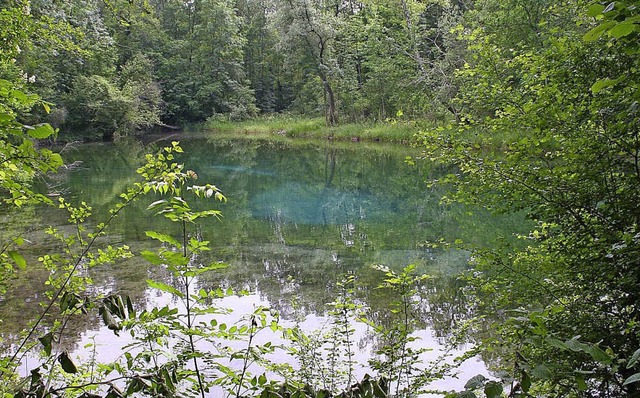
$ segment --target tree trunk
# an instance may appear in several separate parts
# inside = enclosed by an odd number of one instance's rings
[[[325,114],[326,122],[327,126],[334,126],[338,123],[334,93],[329,82],[325,75],[322,78],[324,88],[325,96]]]

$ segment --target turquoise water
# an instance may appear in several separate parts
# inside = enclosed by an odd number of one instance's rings
[[[227,269],[200,276],[197,288],[213,289],[220,287],[248,291],[248,297],[231,300],[230,306],[239,313],[260,304],[277,309],[285,322],[303,318],[316,327],[327,316],[327,306],[337,295],[336,285],[347,272],[355,275],[359,287],[355,291],[356,300],[364,305],[370,317],[381,323],[394,321],[389,317],[389,302],[396,298],[375,288],[383,277],[372,265],[384,265],[398,271],[410,264],[417,264],[417,271],[434,276],[424,285],[421,309],[416,312],[421,330],[417,332],[435,349],[442,349],[455,323],[472,316],[463,287],[456,275],[467,268],[468,252],[434,249],[428,244],[444,238],[449,241],[461,240],[470,245],[489,245],[502,239],[511,239],[522,223],[522,217],[496,216],[480,210],[439,203],[444,190],[428,186],[427,182],[451,171],[429,163],[407,164],[406,157],[420,153],[409,147],[352,143],[211,139],[184,136],[181,143],[185,151],[180,161],[199,175],[197,184],[212,183],[218,186],[229,200],[225,203],[200,201],[195,204],[200,208],[215,207],[223,212],[222,220],[208,219],[199,226],[199,235],[211,242],[210,260],[228,263]],[[62,195],[75,202],[85,201],[93,206],[96,223],[105,219],[119,192],[137,180],[135,169],[142,164],[145,153],[155,151],[167,143],[160,140],[146,146],[140,143],[77,145],[62,152],[68,164],[77,160],[74,167],[50,179],[45,187],[50,193]],[[152,267],[138,258],[86,271],[95,280],[92,289],[97,292],[129,294],[138,306],[146,307],[171,300],[148,289],[146,279],[168,279],[164,270]],[[9,343],[26,320],[35,318],[45,289],[46,272],[33,266],[13,284],[20,290],[10,291],[0,303],[0,332]],[[128,208],[111,226],[108,239],[101,244],[127,244],[135,252],[154,247],[155,243],[146,237],[145,231],[154,229],[171,234],[180,234],[175,226],[150,214],[145,207],[157,198],[149,197]],[[36,257],[60,248],[40,230],[49,224],[72,232],[65,215],[53,208],[34,208],[29,211],[29,220],[22,218],[30,244],[26,248],[32,264]],[[71,324],[66,346],[81,351],[89,336],[97,336],[105,345],[119,345],[97,319],[90,317]],[[372,347],[370,342],[363,345],[361,356],[366,359]],[[9,214],[3,222],[18,228]],[[367,331],[359,330],[363,339],[367,340]]]

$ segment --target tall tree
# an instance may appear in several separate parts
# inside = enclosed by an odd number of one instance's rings
[[[162,6],[160,17],[163,25],[171,37],[171,41],[165,50],[165,60],[161,66],[159,76],[162,82],[169,119],[180,121],[202,121],[211,116],[225,114],[233,120],[254,115],[256,111],[253,93],[246,78],[243,65],[243,51],[245,40],[240,31],[240,21],[232,1],[197,0],[189,3],[178,1],[166,1]]]
[[[285,51],[295,53],[299,58],[299,62],[305,62],[321,82],[324,102],[324,112],[327,125],[332,126],[338,123],[338,113],[336,95],[334,91],[334,87],[338,66],[335,59],[334,48],[338,25],[339,7],[332,3],[321,0],[282,0],[279,4],[279,20],[278,24],[282,38],[281,47]]]
[[[291,105],[293,98],[292,82],[286,76],[284,66],[286,56],[282,52],[274,51],[278,42],[278,31],[275,25],[275,2],[271,0],[238,0],[235,5],[241,18],[241,33],[246,38],[243,51],[244,55],[244,67],[247,78],[255,94],[257,106],[262,113],[280,112],[288,109]]]

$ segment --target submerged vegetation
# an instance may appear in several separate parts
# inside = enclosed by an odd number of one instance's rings
[[[115,194],[118,201],[103,221],[91,221],[92,206],[61,197],[56,201],[33,186],[38,177],[62,168],[63,156],[41,145],[58,137],[109,140],[156,128],[173,131],[190,123],[204,123],[211,131],[229,132],[229,123],[274,113],[303,114],[308,120],[273,119],[257,126],[249,122],[233,125],[234,134],[274,134],[295,137],[312,135],[326,125],[334,139],[405,141],[407,132],[415,129],[422,154],[408,161],[435,161],[449,166],[452,172],[435,183],[451,188],[446,200],[469,203],[500,212],[524,211],[536,226],[519,245],[469,248],[471,270],[461,275],[473,317],[459,322],[457,336],[474,344],[493,372],[470,379],[462,392],[441,392],[448,397],[499,396],[615,397],[640,395],[640,199],[639,70],[640,5],[637,0],[608,1],[432,0],[312,1],[50,1],[0,0],[0,188],[7,211],[20,215],[36,203],[59,206],[72,228],[45,229],[57,249],[39,256],[37,262],[46,270],[48,291],[40,313],[0,359],[0,390],[5,397],[94,396],[334,396],[355,397],[412,396],[427,392],[430,381],[444,377],[465,357],[418,367],[422,347],[415,345],[415,299],[428,276],[417,274],[411,265],[398,273],[385,268],[383,288],[394,292],[393,321],[380,326],[352,296],[358,281],[346,274],[333,303],[331,330],[310,336],[280,323],[277,311],[258,307],[233,326],[219,320],[225,311],[214,300],[239,292],[196,288],[198,278],[225,266],[217,261],[204,261],[210,244],[197,227],[200,220],[221,215],[217,209],[192,205],[200,200],[225,198],[216,186],[201,182],[175,158],[183,149],[175,142],[147,158],[139,170],[139,180]],[[180,304],[148,308],[137,307],[129,297],[91,291],[86,269],[139,256],[170,273],[172,283],[149,279],[148,285]],[[132,336],[130,346],[113,363],[77,363],[60,343],[72,320],[94,311],[113,333]],[[125,242],[109,244],[108,227],[128,205],[153,195],[148,209],[176,224],[178,233],[146,231],[158,248],[134,254]],[[22,232],[11,228],[0,243],[0,301],[17,275],[33,268]],[[368,365],[375,376],[354,377],[353,318],[367,322],[378,338],[377,354]],[[301,366],[274,365],[268,355],[285,347]],[[17,371],[24,356],[39,351],[39,365],[25,374]],[[280,335],[284,343],[256,338],[269,330]],[[443,248],[465,242],[439,242]]]

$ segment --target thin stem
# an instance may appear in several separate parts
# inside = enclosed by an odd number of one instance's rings
[[[406,353],[407,339],[409,331],[409,313],[408,292],[406,291],[406,287],[403,282],[401,294],[402,298],[403,324],[403,330],[400,331],[401,335],[401,349],[399,358],[400,362],[398,370],[398,378],[396,388],[396,396],[400,395],[399,394],[400,388],[406,362]]]
[[[58,392],[62,392],[66,390],[78,390],[90,387],[102,385],[106,386],[110,386],[115,382],[122,380],[132,379],[146,376],[122,376],[111,379],[98,382],[90,382],[78,385],[68,385],[58,388],[46,391],[42,398],[46,398],[52,396],[59,396]]]
[[[22,341],[10,359],[8,364],[12,364],[5,369],[0,370],[0,377],[4,375],[8,369],[15,369],[16,364],[13,363],[23,348],[33,335],[44,318],[49,312],[55,303],[61,295],[82,262],[97,240],[98,236],[101,236],[107,227],[124,208],[144,193],[143,185],[141,185],[139,190],[125,201],[124,203],[113,211],[108,219],[98,230],[93,236],[82,252],[78,257],[73,267],[60,287],[53,296],[32,327],[27,335]]]
[[[193,361],[194,368],[197,378],[199,391],[202,398],[205,398],[205,392],[201,373],[199,369],[196,353],[195,344],[192,332],[192,319],[191,310],[190,287],[190,281],[188,276],[184,276],[185,290],[185,305],[186,309],[188,338]],[[187,234],[186,221],[182,219],[183,248],[183,256],[186,258],[188,254],[187,251]]]
[[[251,317],[251,323],[249,337],[248,341],[246,355],[245,353],[242,371],[237,386],[236,397],[240,397],[241,388],[249,365],[249,357],[253,339],[257,333],[256,328],[257,330],[257,324],[255,318],[255,313]]]

